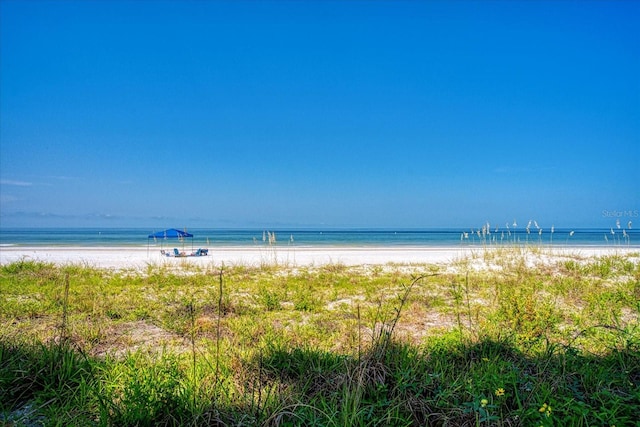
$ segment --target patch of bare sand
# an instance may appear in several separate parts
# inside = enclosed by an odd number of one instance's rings
[[[184,337],[161,328],[146,321],[141,320],[139,321],[129,322],[113,325],[105,333],[105,338],[91,350],[91,355],[101,357],[108,356],[117,358],[122,357],[129,353],[140,351],[153,353],[168,350],[172,352],[181,353],[189,350],[189,345],[187,341]]]

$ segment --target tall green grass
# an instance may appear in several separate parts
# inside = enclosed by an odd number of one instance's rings
[[[510,426],[638,425],[640,404],[640,269],[637,255],[555,261],[555,265],[525,263],[528,252],[504,250],[488,259],[498,270],[474,270],[469,262],[457,263],[457,270],[430,265],[375,268],[333,266],[299,269],[236,266],[172,271],[150,268],[143,272],[115,272],[83,266],[62,266],[26,261],[0,267],[0,423],[12,425],[103,425],[107,426],[248,425],[399,426],[427,425]]]

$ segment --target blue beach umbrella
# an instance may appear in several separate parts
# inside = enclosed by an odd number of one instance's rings
[[[166,240],[175,238],[183,242],[183,249],[184,247],[184,238],[190,237],[192,242],[192,250],[193,248],[193,234],[175,228],[171,228],[166,230],[150,234],[148,237],[148,248],[149,246],[149,239],[154,239],[155,242],[158,239]]]

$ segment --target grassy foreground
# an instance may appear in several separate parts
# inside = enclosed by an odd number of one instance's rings
[[[530,251],[508,249],[485,252],[447,266],[346,267],[339,265],[306,268],[218,266],[197,269],[186,263],[173,271],[152,265],[145,271],[111,271],[82,266],[60,266],[24,260],[0,268],[0,425],[105,425],[109,426],[206,425],[411,426],[415,425],[488,426],[640,426],[640,254],[586,259],[569,257],[531,263]],[[477,261],[490,268],[476,269]]]

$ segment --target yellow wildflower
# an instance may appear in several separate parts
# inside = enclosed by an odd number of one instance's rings
[[[495,390],[495,395],[499,397],[499,396],[503,396],[505,393],[505,392],[504,388],[499,388]]]
[[[488,403],[488,400],[486,399],[482,399],[480,402],[482,407],[486,407]]]
[[[547,417],[549,417],[552,411],[552,410],[551,406],[547,405],[545,402],[539,410],[540,413],[544,413]]]

